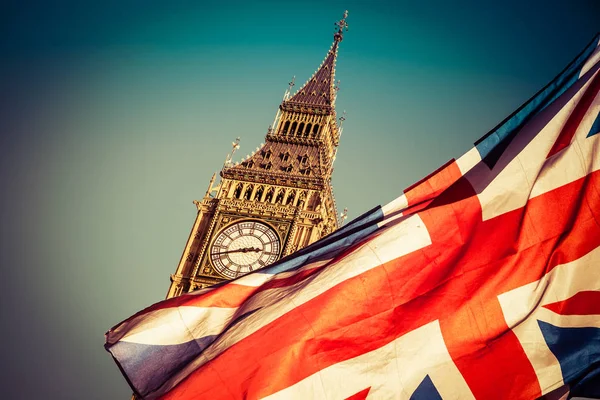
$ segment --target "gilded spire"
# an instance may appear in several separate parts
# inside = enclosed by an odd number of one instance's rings
[[[285,101],[309,105],[322,106],[332,106],[335,101],[336,92],[335,83],[335,68],[337,55],[339,44],[342,40],[344,30],[348,31],[348,26],[346,19],[349,11],[345,11],[342,19],[334,23],[336,30],[334,34],[334,42],[330,48],[324,60],[312,76],[295,94]]]

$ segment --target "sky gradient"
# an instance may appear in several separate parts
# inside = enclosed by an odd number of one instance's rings
[[[333,40],[334,24],[348,8],[350,28],[340,46],[336,71],[341,84],[337,105],[338,112],[348,111],[332,181],[339,209],[348,207],[350,219],[401,194],[402,190],[449,160],[461,154],[562,70],[600,29],[600,3],[594,0],[552,1],[432,1],[424,2],[401,1],[255,2],[115,2],[4,2],[0,7],[0,178],[2,183],[0,236],[3,295],[1,304],[3,348],[0,399],[127,399],[130,390],[104,347],[104,331],[125,318],[164,297],[195,217],[194,199],[202,198],[212,173],[220,169],[234,137],[242,137],[237,161],[262,143],[290,79],[295,74],[298,89],[319,66]]]

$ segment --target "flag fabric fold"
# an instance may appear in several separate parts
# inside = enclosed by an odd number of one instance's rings
[[[527,399],[578,396],[600,397],[600,39],[598,35],[563,72],[461,157],[450,161],[387,205],[377,207],[319,241],[270,266],[232,281],[156,303],[110,329],[106,335],[106,346],[136,394],[143,399],[307,399],[423,398],[460,399]]]

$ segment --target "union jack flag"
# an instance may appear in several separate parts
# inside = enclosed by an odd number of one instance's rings
[[[112,354],[136,394],[146,399],[366,399],[527,399],[577,396],[600,397],[600,42],[597,36],[572,63],[541,91],[479,141],[463,157],[453,160],[410,188],[388,205],[377,207],[318,242],[273,265],[230,282],[157,303],[112,328],[106,335],[106,349]]]

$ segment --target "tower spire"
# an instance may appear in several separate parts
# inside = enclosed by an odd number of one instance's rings
[[[334,23],[336,30],[334,34],[334,41],[325,58],[317,70],[309,80],[292,96],[284,100],[291,103],[298,103],[310,106],[334,106],[336,92],[335,87],[335,68],[337,55],[339,44],[343,39],[343,32],[348,30],[348,26],[346,19],[349,11],[345,11],[342,19]]]
[[[291,80],[273,121],[267,130],[266,143],[255,152],[244,158],[238,163],[232,163],[233,154],[239,146],[239,140],[233,143],[232,151],[227,158],[221,175],[223,179],[255,180],[257,182],[270,183],[273,176],[298,179],[295,184],[301,186],[308,182],[312,185],[326,187],[333,170],[333,165],[345,115],[338,122],[335,109],[336,96],[341,82],[335,80],[335,69],[338,47],[348,26],[346,19],[348,15],[347,10],[341,19],[335,23],[336,28],[331,46],[325,58],[309,80],[294,93],[295,77]],[[254,199],[257,195],[244,189],[244,196]],[[272,203],[277,203],[277,197],[271,197]],[[332,197],[331,188],[325,189]],[[335,210],[335,203],[332,199],[331,206]]]

